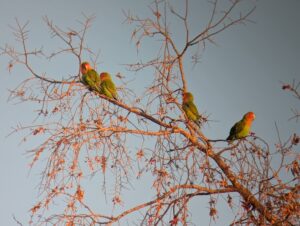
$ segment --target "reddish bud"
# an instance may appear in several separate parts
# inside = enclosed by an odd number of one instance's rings
[[[283,90],[290,89],[291,89],[291,86],[289,84],[286,84],[282,85],[282,87]]]

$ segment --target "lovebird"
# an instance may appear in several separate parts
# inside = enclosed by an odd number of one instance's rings
[[[115,85],[112,80],[110,74],[106,72],[102,72],[100,75],[101,85],[101,93],[110,98],[113,99],[117,100],[117,91]]]
[[[243,138],[249,135],[252,123],[256,116],[255,115],[253,112],[247,112],[239,122],[235,123],[233,127],[231,128],[230,133],[226,140],[230,141]]]
[[[97,72],[92,68],[88,62],[83,62],[80,67],[80,70],[82,74],[82,81],[84,85],[86,85],[89,89],[90,90],[94,90],[100,93],[100,85],[101,81],[99,76]]]
[[[193,101],[194,101],[194,97],[193,97],[192,93],[188,92],[184,92],[183,95],[182,109],[183,109],[188,119],[192,120],[195,123],[200,127],[201,126],[201,122],[200,122],[202,118],[199,113],[196,106]]]

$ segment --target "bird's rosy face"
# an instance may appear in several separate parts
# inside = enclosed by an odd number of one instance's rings
[[[83,74],[87,73],[87,71],[91,69],[91,67],[89,63],[85,62],[81,64],[80,69],[81,73]]]
[[[191,93],[187,92],[183,93],[183,101],[186,102],[193,101],[193,95]]]
[[[253,121],[254,120],[256,116],[255,116],[254,112],[248,112],[246,115],[247,120],[249,120]]]
[[[186,102],[187,100],[187,98],[186,93],[183,93],[183,102]]]
[[[108,73],[104,72],[100,74],[100,78],[101,80],[106,79],[110,77]]]

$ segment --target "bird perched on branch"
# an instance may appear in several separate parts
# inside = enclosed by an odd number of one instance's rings
[[[101,93],[110,98],[113,99],[117,100],[118,96],[117,95],[117,91],[115,85],[112,80],[110,74],[106,72],[102,72],[100,75],[101,85]]]
[[[248,136],[249,135],[252,123],[256,116],[255,115],[253,112],[247,112],[239,122],[235,123],[233,127],[231,128],[230,133],[226,140],[230,141],[243,138]]]
[[[196,106],[193,101],[194,101],[194,97],[193,97],[192,93],[188,92],[184,92],[183,95],[182,109],[183,109],[188,119],[192,120],[195,123],[200,127],[201,125],[201,120],[202,118],[198,111]]]
[[[80,67],[80,70],[82,74],[82,81],[84,85],[88,87],[88,89],[92,91],[93,90],[98,92],[99,94],[100,92],[100,85],[101,81],[99,76],[97,72],[92,68],[88,62],[83,62]]]

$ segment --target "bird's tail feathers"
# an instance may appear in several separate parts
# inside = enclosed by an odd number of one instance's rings
[[[201,120],[197,120],[196,122],[195,120],[196,125],[200,128],[201,128],[202,124]]]

